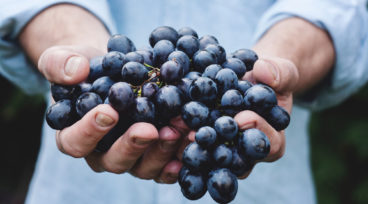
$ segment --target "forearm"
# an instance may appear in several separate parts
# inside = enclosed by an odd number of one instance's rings
[[[253,49],[261,56],[274,56],[287,59],[293,62],[298,69],[299,79],[294,91],[294,92],[299,93],[308,89],[317,83],[330,71],[333,66],[335,58],[335,51],[332,42],[327,33],[327,32],[300,18],[289,18],[278,23],[271,28],[256,44]]]
[[[106,46],[109,34],[104,26],[97,18],[87,11],[77,6],[68,4],[60,4],[51,7],[45,10],[35,17],[24,29],[20,35],[19,40],[21,44],[33,63],[37,64],[38,59],[43,51],[52,46],[59,45],[81,45],[90,46],[102,50],[106,50]]]

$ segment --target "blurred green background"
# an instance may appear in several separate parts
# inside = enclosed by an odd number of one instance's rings
[[[317,191],[318,203],[329,203],[333,204],[346,203],[368,203],[368,107],[368,86],[365,87],[341,105],[322,112],[314,113],[310,125],[312,152],[311,159]],[[0,91],[2,95],[0,102],[0,110],[1,146],[0,153],[1,157],[0,180],[0,203],[14,204],[23,202],[32,173],[40,142],[40,130],[44,113],[45,104],[41,96],[27,96],[3,78],[0,78]]]

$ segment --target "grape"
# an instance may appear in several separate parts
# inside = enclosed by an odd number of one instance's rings
[[[142,64],[146,61],[144,61],[144,57],[142,55],[135,51],[136,52],[130,52],[125,55],[125,58],[126,62],[137,62]]]
[[[232,53],[232,57],[240,59],[246,66],[247,70],[247,71],[251,71],[253,69],[254,63],[258,60],[258,56],[257,55],[254,51],[247,49],[240,49]]]
[[[171,27],[167,26],[162,26],[157,28],[152,31],[149,37],[149,42],[152,48],[153,47],[157,44],[155,43],[159,42],[161,40],[167,40],[171,42],[172,44],[176,45],[176,43],[178,39],[179,36],[176,30]]]
[[[248,158],[252,160],[260,160],[266,157],[268,154],[270,150],[270,144],[269,140],[265,134],[259,130],[254,128],[246,130],[240,135],[240,136],[238,140],[238,145],[240,156],[241,156],[246,159]]]
[[[154,122],[155,114],[155,108],[153,103],[145,97],[138,97],[137,99],[136,97],[135,108],[133,112],[133,116],[132,117],[135,122],[147,122],[152,123]]]
[[[186,78],[193,80],[197,79],[197,78],[201,77],[202,74],[199,72],[194,71],[190,72],[183,77]]]
[[[171,53],[175,50],[173,43],[167,40],[159,40],[161,41],[157,42],[153,48],[153,57],[155,66],[159,67],[160,66],[165,62],[170,54]]]
[[[217,95],[217,87],[215,82],[209,78],[205,77],[200,77],[195,80],[192,83],[189,87],[189,95],[191,99],[195,101],[199,101],[205,104],[207,104],[214,103],[216,99]]]
[[[62,85],[53,83],[51,85],[51,90],[52,96],[55,101],[58,101],[64,99],[71,99],[72,97],[75,86]]]
[[[224,93],[221,99],[221,108],[224,112],[226,114],[230,116],[234,116],[239,112],[242,110],[244,110],[244,102],[242,94],[238,91],[234,89],[230,89]]]
[[[123,66],[126,62],[126,55],[123,54],[123,53],[115,51],[112,51],[108,53],[103,57],[102,64],[103,72],[104,76],[112,76],[117,75],[120,73]]]
[[[72,102],[68,99],[62,99],[49,107],[48,108],[46,114],[46,120],[49,126],[54,129],[59,130],[60,130],[71,125],[75,122],[75,115],[73,111]]]
[[[226,60],[226,53],[225,49],[221,46],[217,44],[208,44],[205,48],[204,50],[211,52],[215,54],[218,62],[218,64],[223,64]]]
[[[199,129],[198,130],[195,135],[195,140],[201,147],[205,148],[209,148],[213,145],[215,144],[217,136],[216,132],[212,127],[208,126],[204,126]]]
[[[135,51],[136,49],[132,41],[127,37],[123,35],[117,34],[118,35],[113,35],[109,40],[107,44],[108,52],[115,51],[117,51],[126,54],[126,53]]]
[[[136,53],[141,54],[139,55],[143,56],[143,59],[145,60],[143,60],[145,64],[152,66],[153,66],[153,50],[137,50]]]
[[[156,83],[152,82],[149,82],[145,83],[142,87],[141,95],[142,97],[146,97],[151,100],[154,98],[159,89],[158,85]]]
[[[197,144],[198,143],[193,142],[186,147],[183,153],[182,160],[183,164],[190,169],[194,171],[206,171],[208,167],[208,165],[210,161],[210,155],[208,151]]]
[[[178,184],[181,186],[181,190],[183,194],[187,199],[192,200],[196,200],[200,198],[206,193],[207,189],[206,181],[205,180],[200,173],[196,172],[189,172],[182,173],[183,177],[178,178],[182,181]]]
[[[182,92],[183,93],[184,101],[186,101],[186,102],[190,100],[189,92],[189,88],[192,83],[193,80],[192,80],[188,78],[183,78],[178,82],[177,86]]]
[[[236,58],[228,58],[222,65],[222,67],[231,69],[232,70],[235,72],[238,78],[242,78],[246,72],[246,67],[242,61]]]
[[[82,117],[88,112],[95,107],[100,104],[102,104],[102,100],[101,100],[100,96],[92,92],[87,92],[82,94],[77,98],[76,105],[76,111],[79,116]]]
[[[168,83],[168,84],[179,81],[183,76],[184,72],[183,68],[182,68],[181,64],[175,61],[166,61],[161,67],[160,73],[161,71],[161,77],[162,81]]]
[[[182,109],[182,115],[181,113],[182,118],[189,128],[193,129],[197,129],[208,124],[209,109],[203,104],[199,102],[193,101],[190,102],[185,104]]]
[[[180,63],[183,69],[184,73],[184,75],[188,73],[190,70],[190,61],[189,57],[183,52],[181,51],[174,51],[168,56],[168,60],[176,61],[176,62]]]
[[[268,112],[269,112],[271,108],[277,105],[277,100],[275,92],[269,87],[265,85],[261,84],[256,84],[247,90],[244,97],[244,100],[246,108],[252,110],[261,115],[263,115]]]
[[[210,195],[216,202],[221,203],[227,203],[231,201],[235,198],[237,192],[238,186],[237,179],[234,174],[232,174],[229,170],[225,168],[221,168],[223,169],[218,169],[210,172],[208,181],[207,182],[207,188]]]
[[[216,74],[223,68],[220,65],[216,64],[212,64],[208,66],[207,66],[202,75],[203,77],[207,77],[213,80],[215,80]]]
[[[114,83],[114,81],[109,77],[105,76],[100,78],[99,78],[94,81],[91,87],[91,91],[98,94],[101,98],[103,101],[107,96],[110,88]]]
[[[217,167],[226,168],[231,166],[232,160],[232,150],[225,145],[223,144],[221,144],[215,148],[213,152],[213,159],[216,166]]]
[[[224,140],[230,141],[234,139],[236,136],[238,132],[238,127],[235,121],[232,117],[226,116],[222,116],[215,121],[214,126],[215,129],[218,135],[218,137]]]
[[[216,64],[217,62],[217,60],[216,55],[211,52],[210,52],[203,50],[199,50],[193,55],[193,59],[192,60],[194,69],[199,72],[203,72],[206,67],[212,64]]]
[[[185,35],[190,35],[195,37],[198,38],[198,35],[196,31],[189,27],[185,27],[181,28],[177,31],[179,36],[179,38]]]
[[[233,70],[227,68],[223,68],[225,69],[222,69],[216,74],[215,81],[217,84],[218,89],[218,93],[222,95],[224,93],[228,90],[231,89],[237,89],[238,84],[238,80],[237,76]]]
[[[229,168],[233,174],[234,173],[237,176],[242,176],[254,166],[254,162],[246,157],[244,158],[239,155],[238,150],[236,147],[233,147],[232,150],[232,162],[230,168]]]
[[[167,86],[162,87],[157,93],[155,97],[155,104],[157,112],[161,114],[162,118],[167,119],[169,119],[180,114],[180,111],[183,104],[183,96],[181,91],[175,86],[169,85],[165,85]]]
[[[145,66],[140,63],[136,62],[127,62],[123,67],[121,71],[122,80],[126,82],[130,83],[133,85],[139,85],[143,83],[144,81],[148,79],[148,71],[145,67]]]
[[[290,115],[281,107],[276,105],[267,113],[263,116],[270,125],[278,131],[286,129],[290,122]]]
[[[200,46],[201,51],[203,48],[204,50],[206,46],[210,44],[219,44],[218,40],[213,36],[211,35],[204,35],[206,36],[202,36],[199,40]]]
[[[187,54],[189,58],[192,58],[195,52],[196,53],[199,49],[199,42],[197,38],[193,36],[189,35],[185,35],[178,39],[176,46],[178,50],[182,51]]]
[[[239,80],[238,83],[238,88],[237,88],[241,93],[243,96],[247,90],[254,85],[250,82],[245,80]]]
[[[113,84],[110,89],[108,95],[109,102],[113,108],[119,112],[124,112],[130,109],[134,104],[134,95],[133,91],[129,85],[128,83],[122,82],[118,82],[114,84]]]
[[[105,56],[101,56],[93,58],[92,58],[89,63],[90,65],[90,71],[88,77],[88,81],[91,82],[92,82],[98,78],[104,76],[104,72],[103,69],[102,64],[104,57]]]

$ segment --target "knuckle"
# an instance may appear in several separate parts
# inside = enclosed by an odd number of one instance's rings
[[[116,174],[121,174],[127,172],[129,170],[126,166],[118,165],[108,165],[105,169],[106,171]]]

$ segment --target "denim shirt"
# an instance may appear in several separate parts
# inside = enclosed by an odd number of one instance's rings
[[[364,85],[368,78],[368,16],[365,8],[366,0],[295,0],[264,0],[260,1],[234,0],[223,1],[217,0],[163,0],[157,1],[143,0],[139,1],[117,0],[81,0],[67,1],[35,0],[31,1],[21,0],[16,1],[6,0],[0,8],[0,73],[29,93],[44,93],[48,91],[48,83],[30,63],[17,42],[17,38],[22,29],[35,15],[51,5],[65,2],[75,4],[88,10],[103,22],[111,34],[121,33],[130,37],[138,48],[148,46],[148,36],[154,28],[163,25],[169,25],[177,29],[184,26],[189,26],[195,29],[200,36],[208,34],[214,35],[229,53],[241,48],[249,48],[273,25],[283,19],[296,16],[302,18],[327,31],[332,39],[337,56],[334,68],[325,83],[307,100],[300,98],[294,106],[290,125],[286,131],[286,154],[278,161],[271,163],[258,163],[247,180],[239,180],[239,188],[234,203],[316,203],[310,164],[307,125],[311,109],[320,109],[334,105],[345,99]],[[82,159],[72,158],[59,152],[56,146],[54,137],[55,131],[44,125],[41,148],[26,202],[30,204],[51,203],[173,203],[214,203],[208,193],[198,201],[190,201],[181,196],[179,184],[158,184],[152,181],[141,180],[128,174],[94,173]]]

